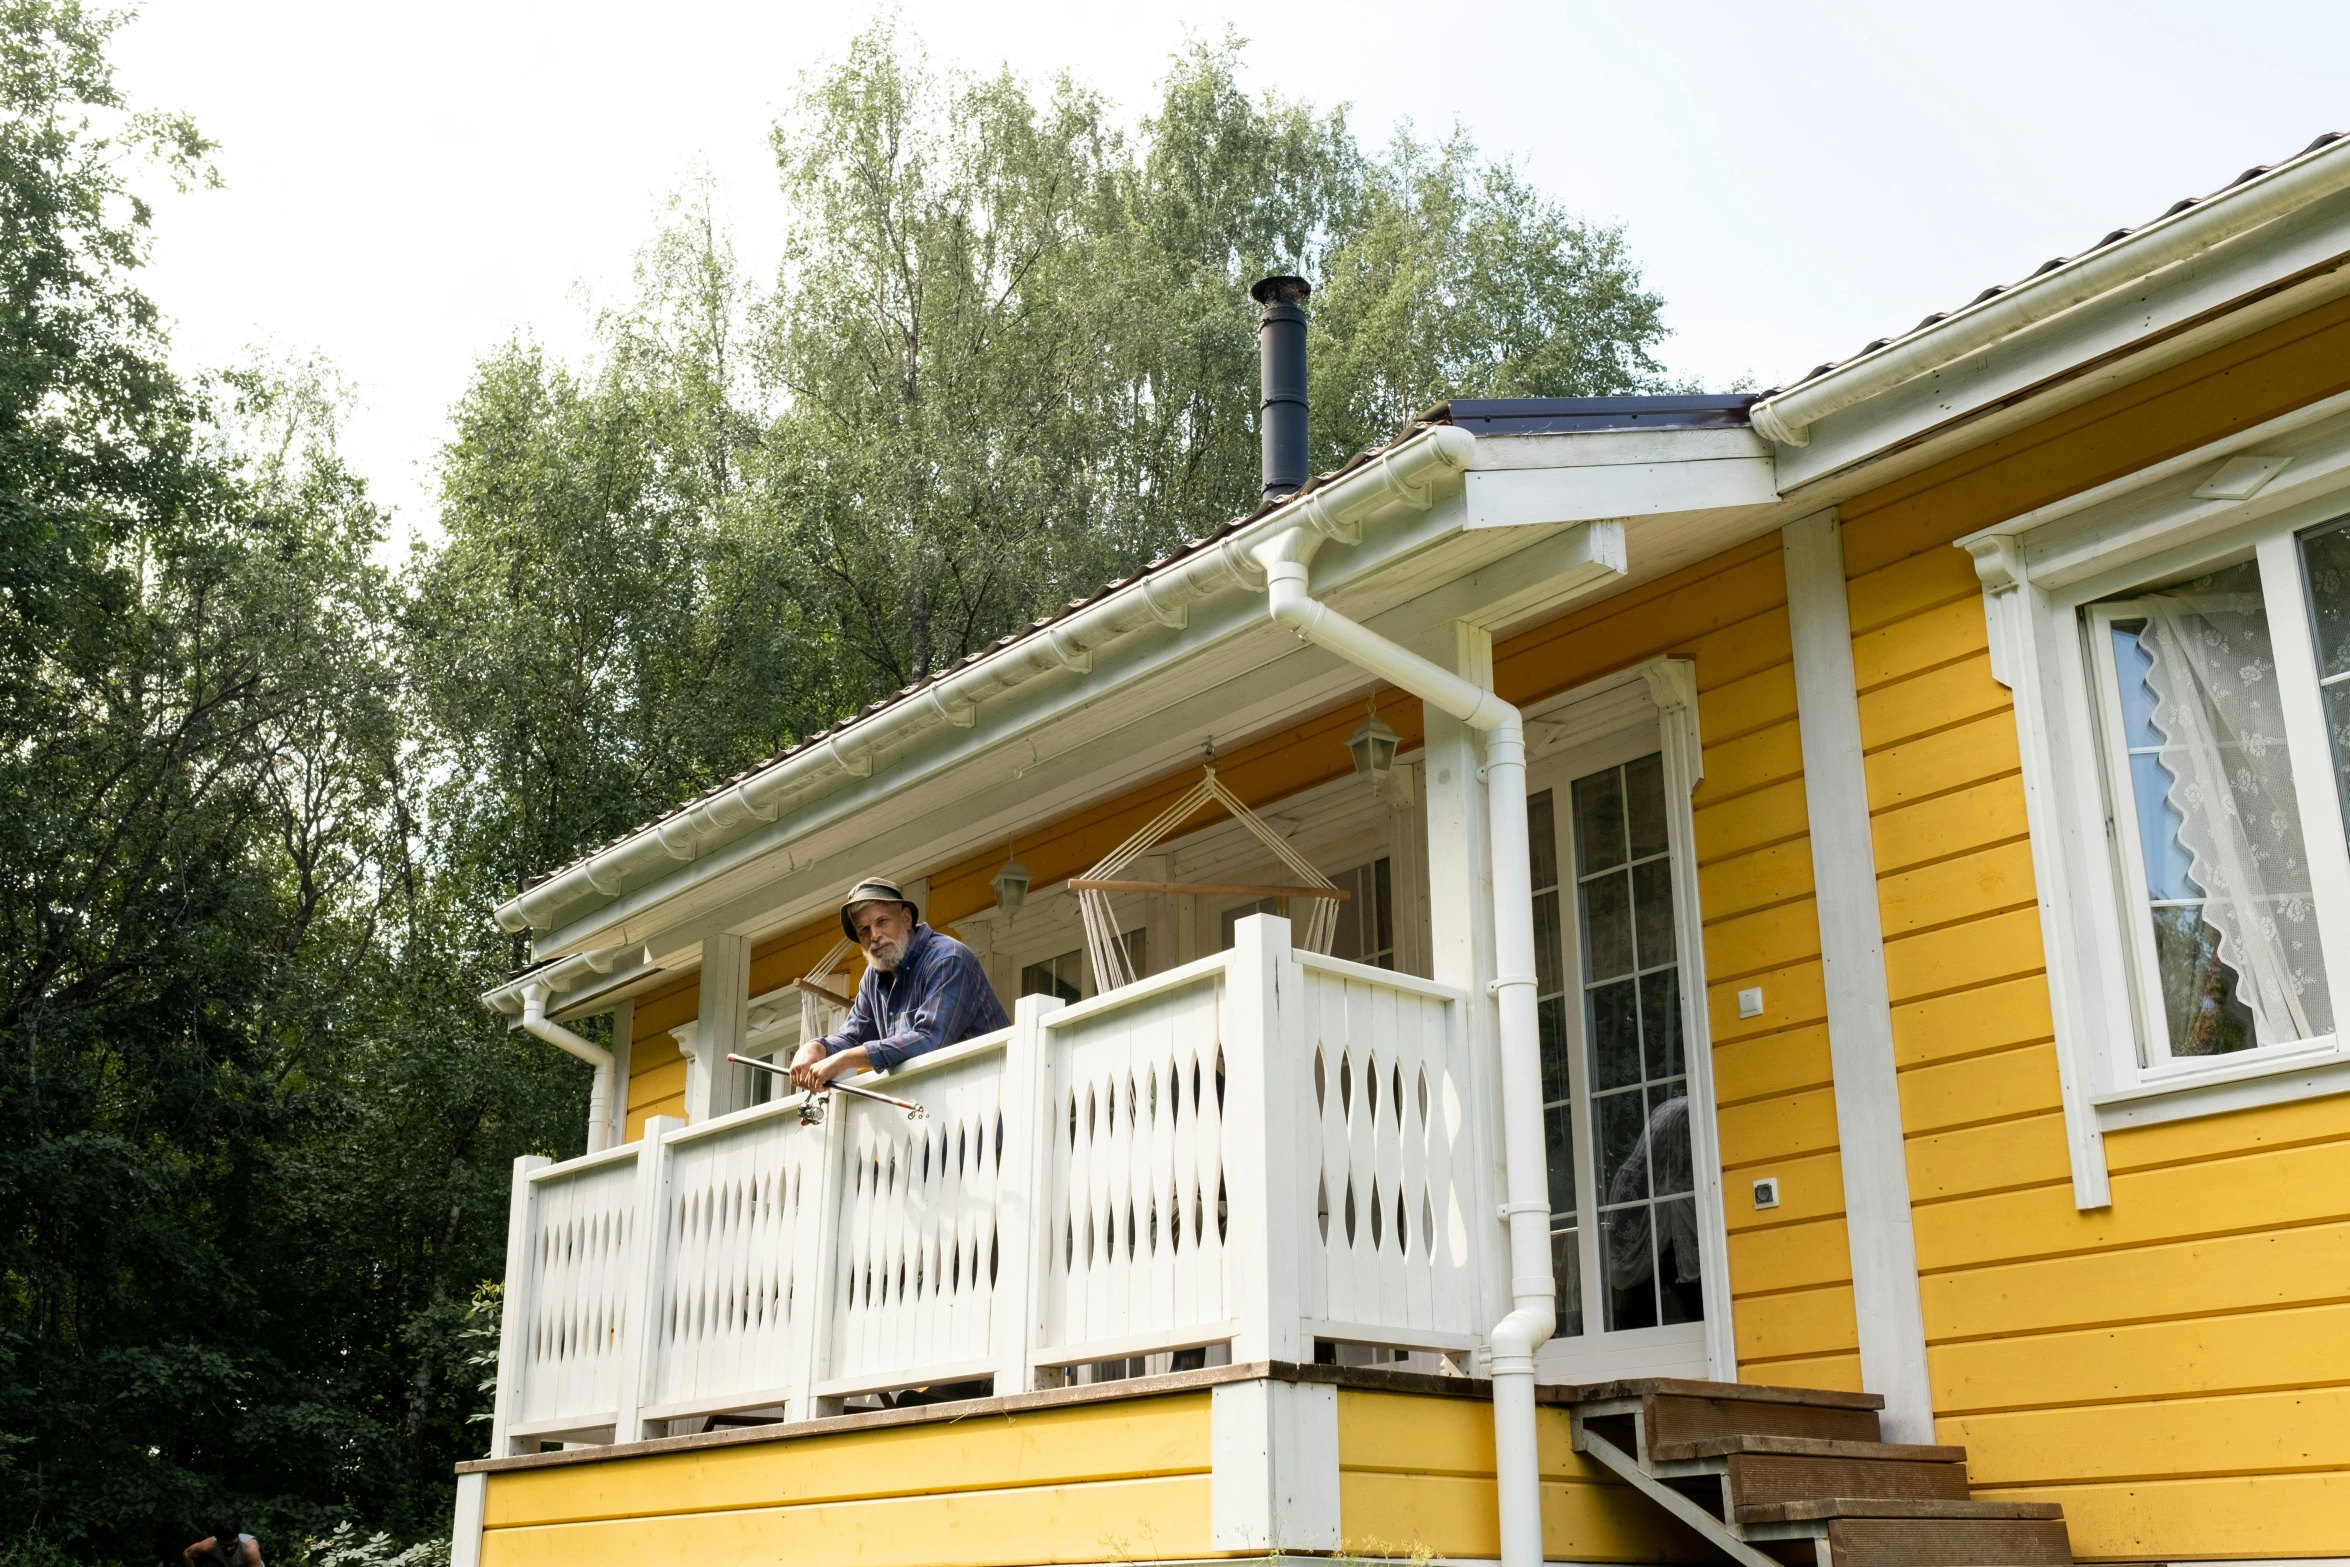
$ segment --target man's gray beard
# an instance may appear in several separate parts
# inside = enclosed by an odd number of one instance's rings
[[[883,942],[867,950],[868,962],[877,969],[886,972],[894,971],[904,957],[909,943],[905,941]]]

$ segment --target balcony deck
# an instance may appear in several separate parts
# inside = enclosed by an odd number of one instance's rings
[[[981,1382],[1004,1397],[1064,1385],[1085,1365],[1186,1352],[1189,1362],[1313,1362],[1319,1342],[1450,1356],[1465,1371],[1504,1305],[1494,1072],[1457,992],[1415,978],[1291,950],[1286,920],[1245,920],[1234,949],[1076,1005],[1026,997],[1011,1028],[910,1062],[888,1084],[927,1110],[920,1121],[873,1101],[834,1094],[822,1124],[803,1124],[800,1095],[693,1126],[656,1119],[638,1143],[557,1165],[525,1159],[516,1172],[493,1456],[529,1454],[547,1442],[630,1443],[726,1417],[808,1422],[904,1389]]]
[[[1332,1552],[1359,1559],[1490,1560],[1498,1554],[1490,1399],[1483,1380],[1342,1366],[1261,1362],[916,1408],[897,1409],[479,1461],[463,1466],[473,1529],[458,1532],[481,1567],[580,1567],[655,1559],[712,1563],[788,1561],[808,1567],[1005,1567],[1028,1563],[1178,1562]],[[1707,1545],[1573,1447],[1564,1390],[1546,1390],[1539,1414],[1546,1557],[1555,1561],[1695,1562],[1719,1559]]]

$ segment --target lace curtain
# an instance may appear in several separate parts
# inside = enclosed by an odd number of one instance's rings
[[[2192,878],[2208,899],[2199,911],[2216,936],[2216,956],[2237,976],[2236,997],[2253,1016],[2259,1044],[2277,1043],[2328,1034],[2333,1026],[2265,608],[2249,565],[2143,599],[2148,619],[2141,639],[2153,663],[2146,677],[2154,696],[2153,724],[2161,739],[2159,761],[2169,776],[2168,799],[2180,818],[2176,836],[2191,861]]]

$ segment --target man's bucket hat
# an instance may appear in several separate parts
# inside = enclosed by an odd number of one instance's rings
[[[859,905],[876,902],[900,903],[907,909],[915,922],[920,922],[920,911],[914,903],[904,897],[902,890],[894,881],[884,878],[866,878],[852,887],[840,908],[840,921],[845,935],[854,943],[859,939],[851,919],[852,911]]]

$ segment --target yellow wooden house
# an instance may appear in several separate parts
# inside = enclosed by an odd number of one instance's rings
[[[487,1002],[598,1066],[587,1156],[517,1168],[493,1452],[459,1477],[459,1563],[1008,1564],[1346,1558],[1536,1562],[1949,1563],[2350,1558],[2350,1062],[2331,998],[2350,989],[2350,150],[2331,138],[1761,397],[1452,402],[1334,475],[1293,468],[1304,289],[1265,287],[1268,500],[1260,510],[560,870],[496,912],[538,960]],[[838,1022],[840,895],[881,873],[978,954],[1014,1023],[868,1084],[918,1107],[776,1093],[756,1068]],[[1164,820],[1208,772],[1243,805]],[[609,1050],[566,1025],[609,1017]]]

